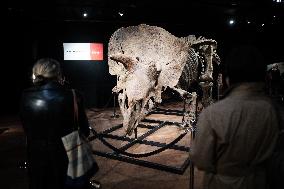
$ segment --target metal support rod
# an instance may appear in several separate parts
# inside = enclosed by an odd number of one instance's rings
[[[110,117],[114,118],[118,118],[119,116],[120,115],[116,114],[116,103],[115,92],[113,95],[113,115]]]
[[[190,184],[189,188],[191,189],[194,189],[194,166],[192,160],[190,163],[190,181],[189,186]],[[191,138],[191,141],[193,141],[195,136],[195,131],[193,128],[191,131],[191,136],[190,134]]]
[[[135,139],[136,141],[138,137],[136,136],[138,136],[137,131],[138,133],[138,129],[137,126],[134,130],[135,135]]]
[[[183,112],[182,123],[184,123],[185,119],[186,105],[186,101],[187,100],[183,99]]]
[[[222,83],[222,74],[220,73],[218,74],[217,87],[217,99],[219,102],[220,98],[220,88],[223,84]]]
[[[221,100],[220,99],[221,94],[220,93],[220,89],[221,91],[222,84],[218,82],[217,87],[217,101]]]

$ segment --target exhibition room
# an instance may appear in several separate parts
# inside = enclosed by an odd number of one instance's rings
[[[148,0],[61,0],[34,2],[12,0],[6,3],[3,9],[4,17],[2,24],[2,50],[0,115],[0,189],[96,188],[111,189],[228,189],[244,188],[273,189],[284,188],[281,179],[284,174],[284,127],[282,123],[284,119],[284,0],[178,0],[174,1]]]

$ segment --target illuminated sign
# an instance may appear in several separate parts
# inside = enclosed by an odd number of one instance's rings
[[[63,43],[64,51],[64,60],[103,60],[103,44],[101,43]]]

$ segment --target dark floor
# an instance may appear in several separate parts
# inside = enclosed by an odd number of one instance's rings
[[[104,189],[157,189],[161,188],[166,189],[182,189],[189,188],[189,166],[182,175],[132,164],[125,162],[102,157],[96,155],[95,157],[100,167],[100,171],[93,178],[101,182]],[[19,118],[15,116],[6,117],[8,116],[0,118],[0,177],[1,178],[0,189],[28,189],[26,169],[20,168],[25,159],[25,138]],[[117,124],[121,123],[122,119],[121,115],[117,118],[110,118],[113,113],[113,109],[107,109],[103,110],[91,110],[87,111],[90,123],[98,132],[102,131]],[[174,150],[167,150],[157,155],[152,156],[149,158],[141,158],[141,159],[159,164],[163,164],[167,166],[181,167],[181,166],[189,156],[188,153]],[[178,136],[183,131],[176,127],[165,126],[154,135],[147,137],[147,140],[158,141],[168,143]],[[158,148],[145,145],[135,145],[126,151],[133,153],[145,153],[156,149]],[[93,148],[102,151],[108,152],[110,149],[106,147],[98,140],[92,141]],[[173,121],[181,121],[181,117],[154,115],[152,119],[170,119]],[[182,145],[189,146],[190,139],[190,135],[187,135],[177,144]],[[107,140],[116,147],[122,146],[125,142],[113,140]],[[123,135],[123,130],[121,129],[112,133],[118,135]],[[141,128],[138,132],[138,136],[141,136],[146,131]],[[198,189],[200,184],[200,179],[197,179],[195,188]],[[196,171],[196,177],[200,178],[200,172]]]
[[[100,171],[96,174],[94,178],[102,183],[103,189],[168,189],[186,189],[190,188],[189,183],[190,171],[189,166],[183,174],[176,174],[136,165],[120,161],[102,157],[96,155],[95,157],[100,167]],[[0,118],[0,189],[28,189],[26,169],[18,168],[25,159],[25,138],[18,116],[6,116]],[[98,110],[87,110],[90,123],[97,131],[102,131],[117,124],[121,123],[122,118],[121,115],[117,118],[110,118],[113,113],[112,109]],[[152,156],[149,158],[141,158],[144,160],[172,166],[180,166],[188,156],[188,154],[173,150],[167,150],[157,155]],[[176,127],[164,127],[156,135],[152,135],[147,138],[149,140],[158,141],[167,143],[173,140],[182,130]],[[127,151],[133,153],[145,153],[157,149],[144,145],[135,145]],[[195,169],[195,189],[201,189],[200,184],[202,180],[202,173]],[[111,151],[97,140],[92,141],[93,148],[102,151],[107,152]],[[182,117],[155,115],[151,119],[170,119],[173,121],[180,121]],[[190,146],[190,135],[186,136],[177,144],[186,146]],[[125,143],[114,140],[107,140],[116,147],[119,147]],[[142,129],[137,131],[139,136],[146,131]],[[122,135],[122,130],[113,132],[115,133],[113,134]],[[282,107],[281,113],[282,119],[284,116],[284,112]],[[170,106],[173,108],[181,108],[177,106]],[[284,106],[279,103],[280,107]]]
[[[2,117],[0,120],[0,179],[1,177],[0,188],[3,189],[28,189],[26,169],[20,169],[19,167],[25,159],[25,137],[18,117],[12,116],[7,117]]]

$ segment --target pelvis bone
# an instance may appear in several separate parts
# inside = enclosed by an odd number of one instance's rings
[[[154,108],[156,104],[162,102],[161,95],[162,91],[168,87],[178,92],[182,98],[190,95],[185,88],[180,88],[178,85],[181,75],[186,75],[184,70],[186,65],[190,65],[188,78],[186,82],[190,83],[199,79],[198,76],[203,80],[212,80],[212,60],[214,56],[216,47],[216,41],[210,39],[200,38],[195,38],[195,36],[190,36],[183,38],[176,37],[160,27],[146,25],[142,24],[143,25],[133,26],[118,29],[111,37],[109,41],[108,52],[108,61],[110,74],[117,75],[117,85],[113,88],[113,92],[118,93],[118,99],[120,108],[123,118],[123,125],[126,134],[130,135],[142,119]],[[204,73],[201,75],[196,74],[198,70],[199,57],[203,56],[206,63],[208,63]]]

